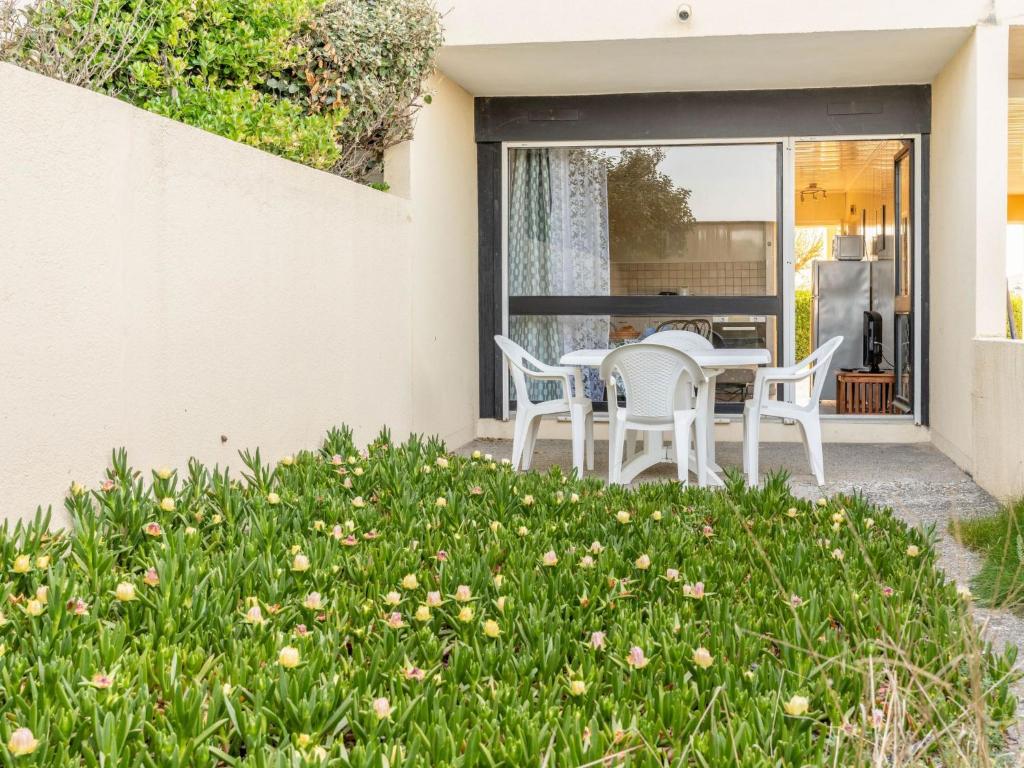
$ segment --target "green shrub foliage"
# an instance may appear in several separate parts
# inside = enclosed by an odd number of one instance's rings
[[[312,166],[362,180],[376,170],[385,149],[410,136],[413,117],[440,41],[439,15],[426,0],[357,0],[347,3],[319,0],[38,0],[23,7],[14,0],[0,0],[0,58],[66,81],[126,99],[135,105]]]
[[[424,83],[433,70],[435,55],[442,42],[441,19],[430,0],[328,0],[324,8],[312,20],[298,42],[305,53],[302,67],[280,84],[291,89],[301,86],[308,99],[310,111],[315,114],[328,114],[337,109],[346,109],[347,119],[339,125],[338,142],[342,154],[334,171],[350,178],[367,178],[379,171],[385,150],[411,137],[414,117],[421,99],[429,102],[430,96],[424,93]]]
[[[440,443],[413,439],[398,447],[384,434],[362,452],[343,429],[329,434],[322,449],[264,465],[259,454],[245,454],[241,478],[191,462],[185,472],[134,472],[120,451],[96,490],[73,484],[66,501],[74,532],[47,534],[45,519],[0,530],[2,581],[0,760],[23,766],[571,765],[833,765],[867,764],[896,733],[916,758],[894,764],[927,764],[996,741],[1015,710],[1009,671],[1014,658],[980,649],[969,605],[934,567],[935,553],[925,537],[856,497],[813,503],[793,499],[780,477],[753,491],[736,481],[718,493],[666,483],[625,490],[558,472],[520,474],[486,456],[448,456]],[[981,745],[964,743],[981,722]]]

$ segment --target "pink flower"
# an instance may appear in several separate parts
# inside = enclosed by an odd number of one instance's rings
[[[294,630],[294,634],[299,637],[306,637],[309,633],[309,632],[305,624],[297,624]]]
[[[430,591],[427,593],[426,602],[427,606],[436,607],[441,605],[442,601],[441,595],[439,591]]]
[[[665,576],[666,580],[671,581],[677,581],[679,577],[679,570],[672,568],[667,568]]]
[[[143,582],[148,586],[154,587],[159,585],[160,581],[158,573],[156,569],[151,567],[147,569],[143,578]]]
[[[481,486],[475,484],[470,490],[471,495],[481,495],[483,492]]]
[[[704,536],[709,538],[714,535],[714,530],[712,526],[707,524],[703,526],[702,532]]]
[[[593,631],[590,638],[590,643],[595,650],[599,650],[603,648],[605,643],[605,632],[601,631]]]
[[[349,547],[358,545],[358,541],[355,536],[350,534],[342,540],[342,544]]]
[[[448,559],[448,553],[444,550],[439,550],[436,554],[436,559],[440,562],[446,562]]]
[[[640,669],[646,666],[649,662],[641,648],[637,646],[632,646],[627,657],[627,663],[632,667],[636,669]]]
[[[389,614],[387,621],[388,626],[394,629],[398,629],[404,627],[405,625],[400,612],[393,612]]]
[[[887,586],[883,586],[882,591],[883,596],[887,597],[891,597],[894,593],[894,589],[890,586],[885,585]]]
[[[144,527],[144,532],[148,535],[154,537],[158,537],[162,535],[162,529],[158,522],[148,522]]]
[[[373,540],[379,537],[379,533],[374,529],[363,534],[363,538],[367,540]]]
[[[802,598],[797,595],[793,594],[790,599],[791,606],[795,607],[799,607],[803,602]]]
[[[417,667],[410,667],[405,670],[405,678],[408,680],[412,680],[421,681],[425,679],[425,671]]]
[[[100,673],[93,674],[91,681],[91,685],[98,689],[105,689],[110,688],[113,684],[113,679],[107,675]]]
[[[331,461],[332,465],[339,466],[344,463],[343,457],[337,454],[336,454],[331,457]]]
[[[113,480],[108,478],[102,482],[100,487],[103,492],[108,492],[114,489],[115,485]]]
[[[67,609],[77,616],[82,616],[88,614],[88,604],[80,598],[73,598],[67,602]]]

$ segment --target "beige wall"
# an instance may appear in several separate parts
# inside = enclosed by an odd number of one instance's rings
[[[1007,27],[980,26],[934,81],[932,89],[930,279],[930,413],[933,442],[968,471],[975,468],[975,434],[970,393],[988,385],[974,379],[974,337],[1004,334],[1004,286],[1007,122],[1006,117]],[[986,433],[983,439],[999,443],[1016,437],[1002,432]]]
[[[678,22],[675,15],[679,2],[662,0],[556,0],[519,0],[513,3],[502,0],[437,0],[437,6],[445,12],[446,43],[451,46],[566,41],[661,38],[683,35],[694,36],[746,35],[854,30],[888,30],[972,26],[993,12],[1012,14],[1020,0],[905,0],[895,3],[884,0],[863,0],[859,3],[819,2],[812,0],[689,0],[694,15],[687,25]]]
[[[411,198],[413,218],[412,254],[413,426],[417,432],[440,435],[453,448],[473,439],[478,415],[477,210],[476,161],[473,100],[469,94],[442,75],[428,85],[433,99],[419,112],[414,140],[388,157],[388,179],[395,191]]]
[[[974,341],[974,366],[975,388],[973,395],[973,426],[975,433],[974,477],[979,484],[1001,499],[1024,497],[1024,342],[990,339]]]
[[[136,467],[181,466],[190,455],[238,468],[238,449],[261,446],[268,461],[295,449],[315,447],[326,428],[348,422],[364,440],[386,423],[401,437],[414,426],[412,361],[413,261],[420,276],[433,253],[412,243],[411,203],[141,111],[105,97],[0,64],[0,326],[3,330],[3,374],[0,378],[0,467],[4,517],[26,516],[39,504],[59,504],[71,480],[97,484],[112,447],[125,445]]]

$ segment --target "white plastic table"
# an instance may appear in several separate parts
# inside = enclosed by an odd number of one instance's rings
[[[725,485],[719,474],[721,468],[715,461],[714,418],[715,396],[714,384],[719,373],[727,369],[754,368],[772,363],[770,350],[754,348],[734,348],[693,351],[687,352],[705,371],[711,381],[708,403],[707,424],[707,452],[708,482],[713,485]],[[623,482],[629,482],[640,473],[654,464],[669,458],[663,439],[652,433],[654,439],[646,440],[644,453],[629,463],[629,472],[623,467]],[[583,349],[567,353],[560,358],[560,365],[582,367],[600,367],[605,358],[613,349]]]

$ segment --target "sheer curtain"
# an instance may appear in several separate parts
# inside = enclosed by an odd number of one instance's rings
[[[588,149],[542,148],[515,150],[511,153],[508,237],[509,261],[509,293],[513,296],[561,296],[608,295],[610,291],[610,261],[608,227],[607,167],[597,153]],[[609,339],[609,316],[558,317],[538,316],[514,316],[510,318],[510,336],[542,361],[555,364],[564,350],[607,347]],[[558,396],[558,385],[532,382],[530,399],[548,399]],[[586,395],[596,399],[601,396],[602,385],[593,369],[585,372]]]

